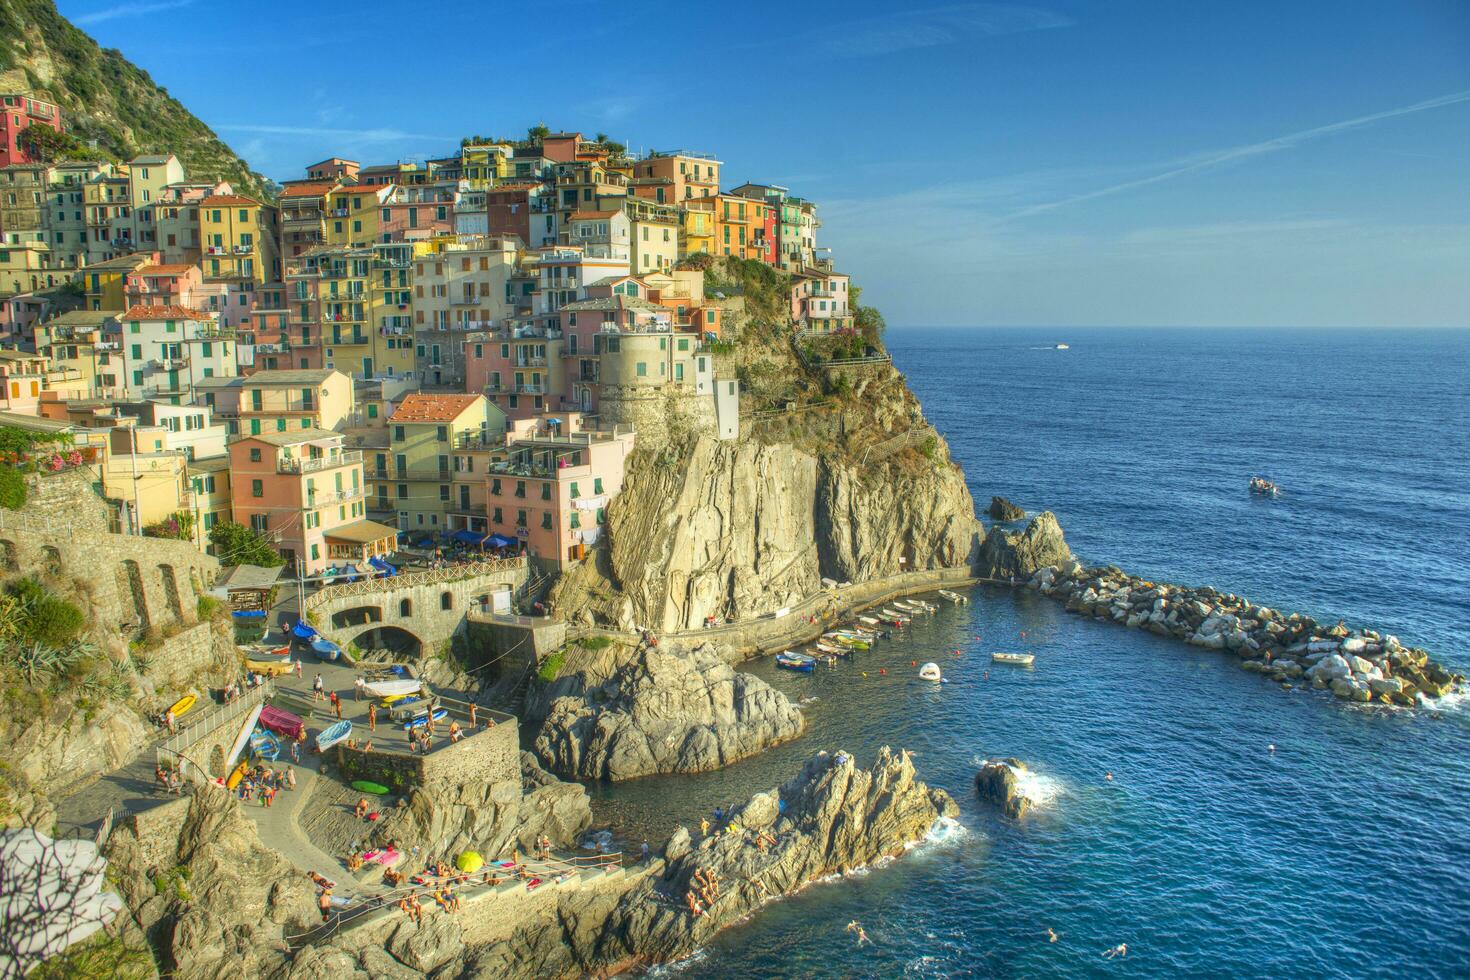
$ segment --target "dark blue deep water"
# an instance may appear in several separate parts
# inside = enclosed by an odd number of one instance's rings
[[[814,750],[844,748],[866,760],[883,743],[914,749],[921,775],[960,801],[962,830],[869,874],[820,885],[773,905],[674,972],[689,977],[1019,976],[1470,976],[1470,711],[1457,703],[1437,712],[1361,709],[1320,694],[1285,691],[1235,666],[1235,658],[1068,616],[1047,599],[981,587],[968,608],[947,607],[854,663],[807,677],[774,671],[767,660],[749,668],[807,703],[809,731],[801,740],[719,773],[599,789],[598,813],[632,836],[653,835],[783,780]],[[1053,509],[1078,555],[1170,581],[1213,584],[1273,605],[1386,629],[1470,670],[1470,332],[892,329],[894,358],[964,468],[979,507],[999,492],[1030,510]],[[1049,798],[1028,819],[1012,824],[977,803],[971,785],[976,759],[999,754],[1029,760]],[[1039,654],[1034,670],[991,668],[990,651],[1025,646]],[[938,688],[912,679],[911,660],[938,659],[953,682]],[[1274,502],[1248,498],[1244,484],[1251,473],[1268,474],[1286,489]],[[843,925],[857,918],[876,943],[859,951]],[[1103,960],[1101,950],[1126,941],[1127,959]],[[1037,349],[1064,340],[1070,351]]]

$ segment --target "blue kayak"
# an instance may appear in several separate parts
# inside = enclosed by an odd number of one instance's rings
[[[425,726],[429,719],[429,713],[425,712],[414,716],[404,723],[403,727],[405,731],[412,731],[417,728]],[[444,720],[447,716],[447,710],[441,706],[432,710],[433,719],[436,723]]]
[[[311,625],[303,620],[298,620],[292,629],[293,635],[300,639],[309,641],[319,635],[317,630]]]
[[[316,738],[319,751],[324,752],[331,747],[344,740],[350,735],[352,728],[351,722],[345,720],[336,723],[319,733]]]
[[[275,761],[280,756],[281,746],[279,738],[272,732],[264,730],[258,730],[249,737],[250,755],[270,761]]]

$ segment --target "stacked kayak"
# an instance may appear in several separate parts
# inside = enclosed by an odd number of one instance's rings
[[[319,751],[324,752],[333,746],[345,740],[350,736],[352,728],[351,722],[346,720],[337,722],[318,734],[316,738]]]
[[[403,725],[404,730],[410,732],[416,729],[427,725],[430,718],[430,711],[424,711],[409,718]],[[448,711],[442,707],[434,707],[432,711],[432,717],[435,724],[447,718]]]

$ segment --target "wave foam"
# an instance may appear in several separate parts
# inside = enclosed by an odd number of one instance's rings
[[[1021,795],[1028,799],[1032,808],[1044,808],[1052,806],[1067,791],[1064,783],[1057,777],[1028,768],[1015,770],[1017,778],[1017,787]],[[983,758],[977,755],[972,757],[971,764],[977,769],[998,760],[991,758]]]

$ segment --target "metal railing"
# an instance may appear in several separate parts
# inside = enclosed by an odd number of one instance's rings
[[[201,714],[192,718],[174,735],[167,738],[156,747],[156,756],[159,762],[178,761],[181,774],[191,776],[183,767],[184,762],[199,768],[207,779],[201,762],[186,758],[185,751],[202,740],[209,737],[221,727],[247,715],[257,705],[271,698],[276,692],[274,681],[268,678],[260,685],[244,693],[239,699],[228,704],[207,709]]]
[[[357,450],[345,450],[338,453],[304,459],[291,458],[278,460],[278,471],[284,473],[308,473],[330,468],[362,462],[363,453]]]

